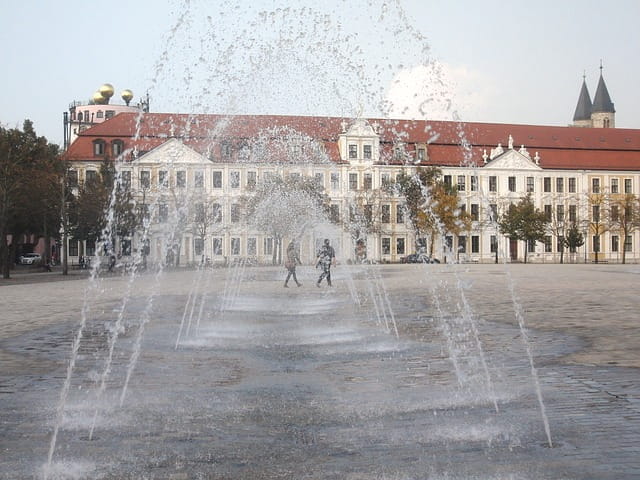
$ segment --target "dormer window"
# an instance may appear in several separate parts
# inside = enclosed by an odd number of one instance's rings
[[[102,156],[105,155],[105,142],[102,140],[96,140],[93,142],[94,150],[94,155],[98,156]]]
[[[124,149],[124,145],[123,141],[119,140],[114,140],[112,143],[112,152],[113,156],[117,156],[121,155]]]
[[[423,148],[418,148],[417,153],[417,160],[421,162],[425,160],[426,156],[426,150]]]
[[[364,159],[371,159],[372,157],[372,146],[370,145],[364,145],[363,148],[363,155]]]
[[[349,144],[348,149],[349,147],[349,158],[352,159],[356,159],[357,157],[357,145],[355,144]]]

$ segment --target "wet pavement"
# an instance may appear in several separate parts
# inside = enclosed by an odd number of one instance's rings
[[[304,287],[283,289],[284,270],[269,267],[239,268],[145,274],[139,277],[113,276],[94,283],[83,277],[63,282],[39,281],[0,285],[0,479],[56,478],[91,479],[514,479],[640,479],[640,349],[638,284],[639,265],[435,265],[337,266],[334,270],[334,287],[315,288],[316,271],[309,266],[298,269]],[[75,337],[84,321],[82,336],[59,421],[57,411]],[[55,426],[59,428],[51,463],[46,462]],[[526,325],[524,341],[518,318]]]

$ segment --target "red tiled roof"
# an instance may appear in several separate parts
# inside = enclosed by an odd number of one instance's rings
[[[464,142],[470,145],[470,160],[480,166],[484,164],[482,156],[485,149],[488,153],[500,143],[506,148],[511,134],[516,149],[524,145],[532,156],[539,152],[541,167],[553,169],[585,169],[640,170],[640,129],[610,129],[486,123],[471,123],[377,119],[367,119],[371,125],[375,125],[383,143],[383,151],[390,157],[391,146],[398,141],[405,143],[409,152],[414,151],[415,143],[428,143],[429,165],[455,166],[469,163],[460,145]],[[122,113],[83,132],[65,153],[68,160],[98,160],[93,154],[93,141],[100,138],[108,142],[117,139],[123,140],[126,148],[136,148],[140,151],[149,151],[173,137],[178,138],[191,148],[202,153],[213,153],[222,141],[240,142],[275,128],[289,128],[299,133],[323,142],[328,155],[334,162],[340,162],[336,143],[344,122],[351,123],[352,119],[329,117],[250,115],[227,116],[223,115],[144,113]]]

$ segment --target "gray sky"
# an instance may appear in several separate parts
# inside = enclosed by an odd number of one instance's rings
[[[117,102],[121,89],[134,90],[134,102],[149,91],[152,112],[261,113],[344,116],[389,114],[395,117],[446,119],[508,123],[563,125],[571,123],[584,73],[591,96],[595,95],[601,58],[604,77],[616,109],[616,127],[640,128],[634,114],[640,111],[640,54],[640,1],[614,0],[605,3],[593,0],[484,1],[424,0],[323,0],[186,1],[174,0],[93,2],[78,0],[61,2],[0,0],[0,62],[4,69],[0,81],[0,122],[7,127],[21,126],[25,117],[34,120],[36,131],[56,143],[62,142],[62,114],[72,100],[88,100],[105,81],[115,86]]]

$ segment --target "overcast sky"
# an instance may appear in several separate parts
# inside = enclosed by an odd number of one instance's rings
[[[584,74],[593,99],[603,60],[603,74],[616,110],[616,127],[640,128],[638,117],[640,110],[640,27],[640,1],[614,0],[605,3],[594,0],[481,1],[429,0],[289,0],[232,1],[176,0],[90,2],[86,0],[68,0],[64,2],[0,0],[0,61],[3,73],[0,77],[0,123],[6,127],[21,126],[25,117],[34,120],[36,131],[56,143],[62,143],[62,113],[73,99],[87,101],[102,83],[109,82],[116,88],[115,103],[119,103],[119,91],[133,89],[136,101],[149,91],[152,112],[289,114],[345,116],[365,115],[531,124],[564,125],[571,123]]]

